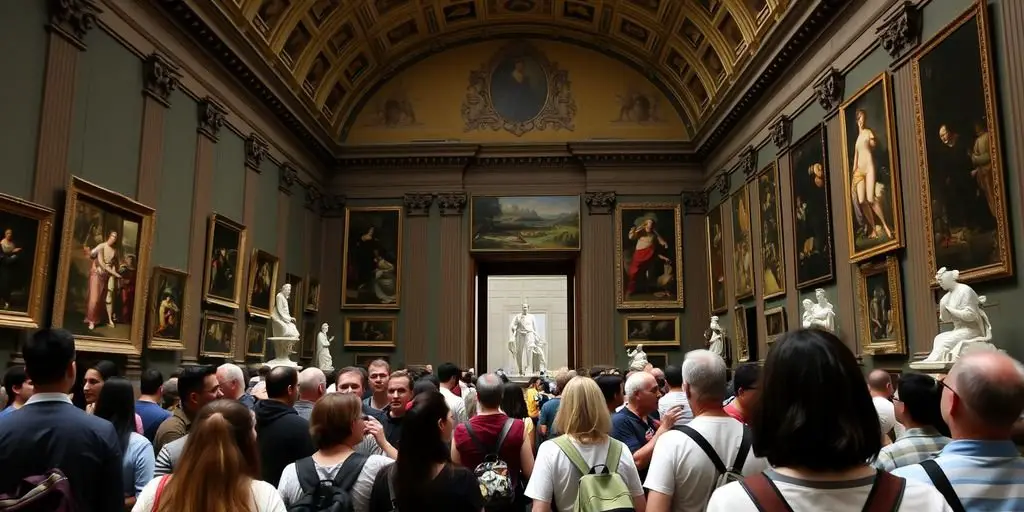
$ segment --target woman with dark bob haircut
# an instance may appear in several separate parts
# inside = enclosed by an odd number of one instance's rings
[[[762,375],[760,400],[753,406],[749,416],[754,455],[768,459],[772,469],[720,487],[712,495],[707,512],[732,512],[789,509],[795,511],[857,512],[864,510],[913,511],[950,511],[941,494],[929,485],[894,477],[869,465],[881,448],[880,423],[861,370],[853,353],[833,334],[819,329],[805,329],[787,333],[774,343],[768,354]],[[892,498],[886,499],[885,489],[893,489]],[[783,502],[781,508],[764,501]],[[755,504],[750,495],[763,497]]]

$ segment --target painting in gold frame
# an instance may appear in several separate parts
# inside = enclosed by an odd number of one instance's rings
[[[264,358],[265,354],[267,333],[267,324],[250,322],[247,326],[246,333],[246,357]]]
[[[303,294],[303,277],[286,272],[283,284],[291,285],[291,294],[288,300],[289,313],[298,320],[302,315],[305,297]]]
[[[475,195],[470,198],[471,252],[580,251],[581,205],[579,195],[553,196],[497,196]]]
[[[343,250],[341,308],[346,309],[399,309],[401,293],[403,218],[404,207],[396,206],[377,207],[345,207],[345,240]]]
[[[762,285],[762,299],[768,299],[786,294],[785,262],[783,246],[780,208],[779,203],[780,199],[777,167],[774,161],[759,172],[756,179],[760,210],[758,217],[761,225],[760,254]]]
[[[832,212],[830,193],[830,171],[826,141],[826,127],[822,124],[815,127],[791,147],[789,154],[791,172],[791,228],[795,236],[795,286],[799,290],[834,280],[834,248],[832,228]]]
[[[372,353],[364,352],[354,353],[353,360],[353,365],[362,368],[367,368],[369,364],[375,360],[380,359],[387,361],[390,363],[391,355],[386,353],[380,353],[376,352]],[[409,370],[411,371],[418,365],[406,365]]]
[[[231,359],[234,355],[236,322],[234,317],[210,312],[204,312],[202,320],[200,350],[200,356],[207,357]]]
[[[314,313],[319,311],[320,297],[320,282],[318,278],[310,276],[307,276],[307,286],[304,310],[307,312],[312,312]]]
[[[903,247],[900,177],[895,126],[893,115],[891,80],[888,72],[882,72],[839,107],[843,161],[845,196],[845,220],[850,251],[849,262],[854,263]]]
[[[623,315],[623,333],[625,346],[635,346],[641,344],[648,346],[680,346],[680,325],[679,316],[674,314],[639,314],[637,315]]]
[[[0,326],[23,329],[33,329],[44,325],[43,297],[48,285],[48,270],[50,266],[50,254],[51,240],[55,210],[0,193],[0,278]]]
[[[393,316],[350,316],[345,318],[344,331],[344,347],[364,347],[395,348],[397,336],[397,317]]]
[[[188,280],[189,274],[181,270],[158,266],[153,269],[148,318],[149,324],[147,333],[149,349],[158,350],[182,350],[186,348],[184,333],[187,332],[185,323],[190,317],[187,300]]]
[[[646,354],[648,362],[655,368],[663,369],[668,366],[668,362],[669,356],[667,352],[648,352]]]
[[[154,210],[125,196],[73,176],[67,188],[60,255],[53,308],[52,326],[65,328],[75,335],[77,351],[140,355],[144,344],[149,280],[148,270],[150,262],[154,224]]]
[[[770,345],[776,341],[780,337],[787,332],[788,328],[786,314],[784,306],[779,306],[764,310],[766,330],[766,343]]]
[[[750,361],[750,353],[749,338],[747,332],[746,311],[746,307],[742,305],[736,305],[733,310],[733,337],[735,344],[734,350],[737,363],[742,363]]]
[[[710,309],[712,314],[718,314],[727,311],[727,288],[725,266],[724,231],[722,211],[722,205],[720,204],[709,211],[706,220],[706,235],[707,255],[709,264],[708,271]]]
[[[732,281],[735,287],[735,297],[737,301],[743,300],[753,296],[754,292],[754,270],[752,253],[751,214],[748,188],[751,184],[747,183],[741,186],[730,198],[733,240],[733,261],[734,269]]]
[[[250,315],[261,318],[270,318],[274,305],[277,289],[277,283],[279,268],[279,258],[259,249],[253,249],[249,267],[247,295],[247,310]]]
[[[681,209],[679,203],[626,203],[616,205],[615,218],[616,233],[615,248],[615,263],[616,307],[620,309],[680,309],[684,307],[682,234]]]
[[[911,59],[917,145],[922,178],[921,203],[924,210],[928,273],[944,267],[959,269],[961,283],[1011,276],[1013,272],[1007,203],[994,73],[990,51],[987,3],[976,3],[922,47]],[[949,80],[950,74],[956,74],[957,79]]]
[[[240,308],[242,287],[244,277],[245,261],[243,250],[246,238],[246,227],[221,215],[215,213],[210,216],[208,223],[206,263],[203,285],[203,301],[209,303],[233,309]]]
[[[857,267],[857,279],[858,307],[857,318],[859,339],[863,353],[873,355],[893,355],[906,354],[907,348],[903,325],[903,302],[899,260],[894,256],[889,255],[882,261],[865,262]]]

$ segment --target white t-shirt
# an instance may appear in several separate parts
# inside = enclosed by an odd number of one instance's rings
[[[693,413],[688,403],[685,392],[679,391],[671,391],[659,399],[658,404],[658,412],[662,418],[666,415],[667,411],[673,407],[678,406],[682,407],[682,413],[679,419],[678,418],[674,425],[687,425],[693,418]]]
[[[895,428],[897,421],[895,415],[894,406],[892,402],[882,397],[873,397],[872,400],[878,415],[881,426],[881,434],[886,435]]]
[[[456,424],[462,423],[468,420],[465,409],[465,403],[463,398],[452,393],[448,388],[441,386],[440,391],[452,413],[454,422]]]
[[[686,434],[673,430],[662,434],[655,447],[644,486],[652,491],[672,496],[673,500],[672,510],[678,512],[703,511],[720,477],[713,463],[699,446]],[[700,433],[716,451],[725,466],[730,469],[735,461],[743,436],[744,425],[731,417],[716,417],[698,416],[687,425]],[[769,467],[765,459],[755,457],[751,447],[741,471],[744,476],[757,473]]]
[[[281,497],[273,486],[265,481],[253,480],[251,484],[253,499],[252,503],[255,507],[255,512],[287,512]],[[150,481],[143,489],[137,498],[137,503],[132,507],[132,512],[152,512],[153,502],[157,488],[162,478],[158,477]]]
[[[873,483],[873,477],[844,481],[811,481],[795,478],[769,471],[769,475],[791,509],[795,511],[861,512],[866,502]],[[940,493],[929,485],[908,479],[901,502],[895,512],[951,512],[950,508]],[[716,490],[707,508],[707,512],[757,512],[758,508],[739,482],[733,482]]]
[[[366,512],[369,507],[370,496],[375,478],[380,470],[393,463],[392,459],[378,455],[370,455],[367,459],[359,476],[353,485],[350,495],[352,499],[354,512]],[[278,490],[286,506],[291,506],[304,495],[297,474],[295,463],[291,463],[284,469],[279,483]],[[344,462],[329,466],[322,466],[314,461],[314,465],[321,480],[332,480],[341,468]]]
[[[572,512],[579,489],[579,480],[582,476],[573,464],[556,443],[548,441],[540,445],[533,470],[525,491],[527,497],[552,504],[552,509],[561,512]],[[623,479],[633,497],[642,496],[644,492],[632,455],[628,447],[622,443],[609,437],[608,440],[621,444],[621,454],[617,472]],[[609,445],[607,440],[600,443],[583,445],[570,437],[571,441],[589,467],[605,463]]]

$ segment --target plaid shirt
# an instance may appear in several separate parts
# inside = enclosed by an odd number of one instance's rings
[[[890,472],[901,467],[916,464],[935,457],[951,440],[947,437],[943,436],[932,427],[906,429],[906,434],[890,445],[883,447],[873,465],[875,468]]]

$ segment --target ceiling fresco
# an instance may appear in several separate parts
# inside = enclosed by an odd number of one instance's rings
[[[597,49],[632,65],[662,89],[680,115],[688,133],[680,133],[680,139],[692,139],[699,135],[739,75],[749,66],[768,33],[778,22],[792,0],[212,0],[223,22],[250,43],[335,141],[344,143],[347,129],[369,97],[399,71],[428,56],[454,46],[495,38],[536,37],[565,41]]]

